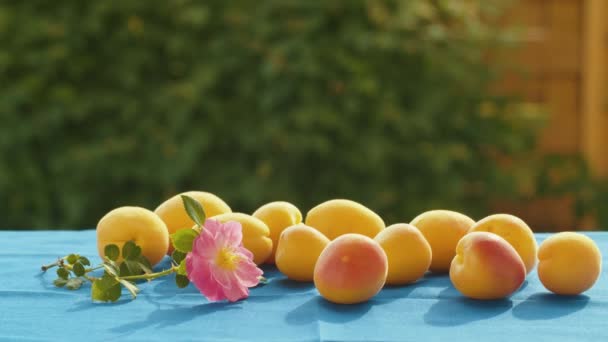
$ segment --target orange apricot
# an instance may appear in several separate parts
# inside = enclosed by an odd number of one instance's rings
[[[314,269],[314,284],[321,295],[329,301],[339,304],[352,304],[367,301],[378,293],[384,285],[387,277],[388,263],[386,254],[380,245],[372,239],[366,236],[358,234],[344,234],[328,244],[319,257]]]
[[[459,242],[456,249],[456,255],[451,264],[449,275],[454,287],[466,297],[485,300],[505,298],[517,290],[525,280],[526,274],[525,265],[516,251],[507,241],[498,235],[486,232],[475,232],[465,235]]]
[[[430,269],[432,272],[443,273],[448,272],[450,268],[450,264],[456,253],[456,246],[458,242],[469,230],[475,221],[467,216],[457,212],[446,210],[432,210],[420,214],[409,223],[420,230],[431,247],[432,253],[432,259]]]
[[[523,220],[515,216],[507,214],[495,214],[486,217],[476,223],[468,232],[478,232],[483,231],[497,234],[503,238],[513,246],[520,256],[526,267],[526,272],[529,273],[534,267],[536,263],[537,253],[537,243],[532,230]]]
[[[538,253],[539,262],[538,267],[538,275],[541,282],[547,289],[557,294],[564,295],[577,295],[591,288],[597,280],[601,272],[602,262],[602,258],[600,250],[592,239],[582,234],[573,232],[563,232],[552,235],[541,243]]]

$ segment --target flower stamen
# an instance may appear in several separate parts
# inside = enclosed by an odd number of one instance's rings
[[[232,271],[236,269],[241,258],[238,254],[234,253],[232,249],[227,247],[222,247],[218,252],[215,259],[215,264],[221,268]]]

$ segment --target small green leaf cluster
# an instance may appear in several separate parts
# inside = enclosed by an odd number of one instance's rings
[[[59,260],[54,265],[58,267],[56,271],[57,277],[53,282],[56,287],[64,287],[70,290],[77,290],[83,285],[86,280],[86,273],[89,271],[84,266],[90,266],[90,262],[88,258],[75,254],[71,254],[66,257]]]
[[[145,274],[152,274],[152,267],[148,260],[141,254],[141,247],[137,245],[132,241],[127,241],[123,246],[121,252],[118,246],[113,244],[105,246],[104,251],[105,259],[102,265],[104,272],[103,276],[93,281],[91,293],[93,300],[105,301],[109,301],[113,302],[118,300],[122,293],[121,288],[124,287],[130,292],[133,298],[137,296],[139,289],[129,277],[138,276]],[[122,256],[122,262],[118,262]]]

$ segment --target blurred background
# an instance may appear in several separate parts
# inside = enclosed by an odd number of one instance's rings
[[[121,205],[137,205],[153,209],[168,197],[185,190],[209,190],[224,199],[234,210],[249,213],[268,201],[287,200],[305,212],[320,201],[346,197],[360,202],[379,213],[387,223],[407,222],[424,210],[439,208],[458,210],[477,219],[495,212],[508,212],[524,218],[535,231],[608,229],[608,25],[608,4],[603,0],[432,0],[234,1],[154,0],[60,1],[32,0],[0,2],[0,229],[91,229],[106,212]]]

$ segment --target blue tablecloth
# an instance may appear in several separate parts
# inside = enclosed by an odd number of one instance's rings
[[[40,266],[70,252],[81,252],[95,264],[100,261],[96,253],[95,232],[89,231],[72,231],[0,232],[0,340],[81,340],[165,341],[177,340],[233,341],[242,340],[271,341],[343,341],[485,341],[579,341],[583,340],[608,341],[608,281],[605,270],[593,289],[578,297],[561,297],[550,294],[542,287],[535,271],[530,274],[521,289],[509,299],[489,302],[476,301],[463,298],[451,285],[447,275],[428,275],[414,285],[386,288],[368,303],[350,306],[329,304],[319,296],[313,285],[289,281],[272,267],[265,269],[270,284],[253,289],[248,299],[237,303],[208,303],[192,285],[184,289],[176,289],[173,277],[142,284],[140,296],[133,302],[126,291],[118,303],[93,303],[90,298],[90,284],[77,291],[55,288],[52,283],[56,273],[41,274]],[[608,256],[608,233],[588,233],[602,249],[605,264]],[[167,259],[156,268],[168,267]],[[537,234],[540,243],[547,234]]]

